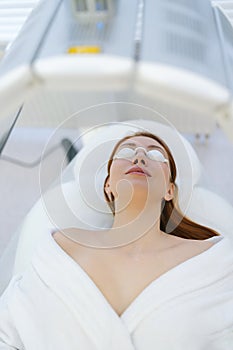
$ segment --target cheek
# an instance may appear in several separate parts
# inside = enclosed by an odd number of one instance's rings
[[[164,177],[168,177],[169,171],[167,165],[164,163],[158,162],[154,162],[152,166],[151,167],[154,174],[160,175]]]
[[[127,160],[120,160],[120,159],[118,160],[113,162],[111,166],[110,173],[110,177],[109,181],[112,192],[113,191],[119,181],[124,178],[124,175],[127,169]]]
[[[156,180],[151,182],[155,185],[155,186],[159,184],[161,188],[162,187],[166,187],[170,182],[170,173],[168,168],[166,164],[161,163],[157,162],[153,167],[153,169],[151,173],[153,178]]]
[[[170,171],[167,165],[165,164],[163,164],[162,167],[164,179],[165,179],[166,183],[169,183],[170,181]]]

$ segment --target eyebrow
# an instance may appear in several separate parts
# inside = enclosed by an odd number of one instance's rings
[[[162,147],[154,145],[150,145],[145,148],[150,149],[158,149],[162,151],[164,151],[162,152],[166,155],[165,151]],[[129,143],[124,143],[120,145],[120,148],[124,146],[129,146],[134,147],[132,146],[137,146],[136,144],[132,142],[127,142]],[[138,147],[140,147],[139,145]]]

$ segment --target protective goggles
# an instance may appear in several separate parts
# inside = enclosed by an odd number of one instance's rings
[[[158,162],[169,163],[168,159],[166,159],[162,153],[158,150],[154,149],[150,150],[147,151],[146,149],[142,147],[138,147],[134,149],[132,148],[127,147],[123,147],[116,152],[113,158],[114,159],[130,159],[134,158],[139,150],[143,151],[145,153],[146,157],[150,159]]]

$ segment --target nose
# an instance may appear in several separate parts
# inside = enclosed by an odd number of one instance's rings
[[[136,153],[133,158],[133,164],[137,164],[142,163],[140,164],[146,165],[146,155],[144,150],[143,149],[140,149],[136,150]]]

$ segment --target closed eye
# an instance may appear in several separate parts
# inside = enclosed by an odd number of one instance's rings
[[[135,152],[135,150],[131,148],[125,147],[121,149],[117,152],[116,153],[114,157],[115,158],[130,158],[134,156]]]
[[[116,153],[114,157],[114,158],[127,159],[134,157],[137,151],[140,147],[135,149],[130,148],[128,147],[124,147],[119,150]],[[167,163],[168,163],[168,161],[164,156],[161,151],[160,151],[156,149],[152,149],[148,151],[145,150],[146,156],[150,159],[156,161]]]
[[[153,149],[154,150],[150,150],[147,152],[147,156],[151,159],[157,161],[164,162],[168,162],[168,161],[164,156],[159,150]]]

